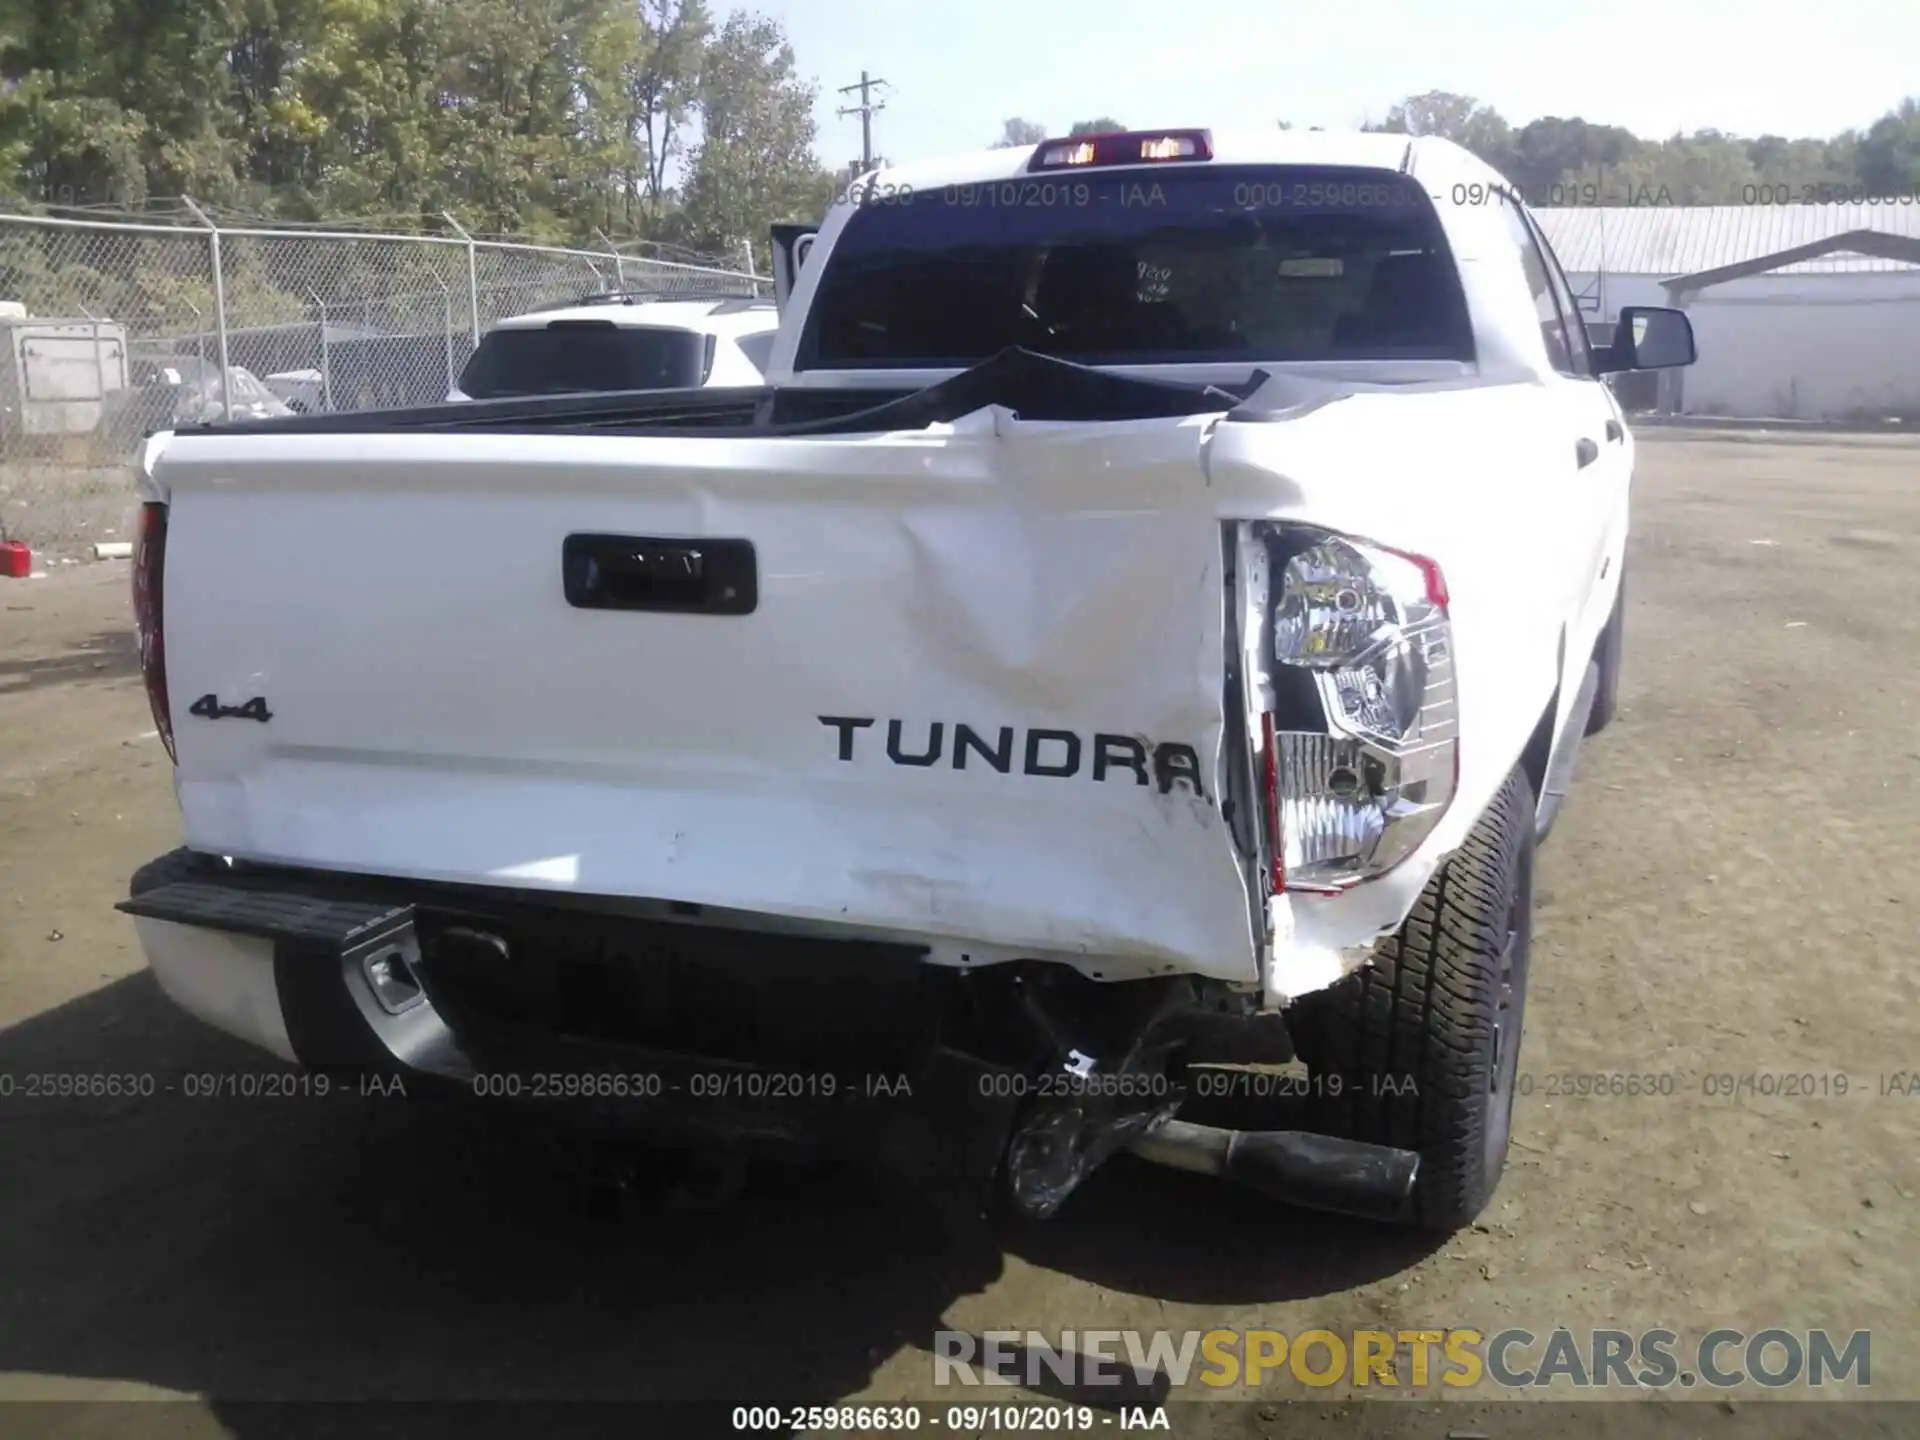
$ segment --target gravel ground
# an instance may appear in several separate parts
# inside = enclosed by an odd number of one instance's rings
[[[561,1175],[471,1119],[380,1100],[0,1099],[0,1396],[92,1402],[9,1413],[61,1434],[156,1433],[123,1396],[221,1396],[168,1411],[178,1434],[279,1435],[292,1424],[237,1403],[276,1398],[727,1397],[734,1400],[956,1399],[931,1387],[934,1330],[1526,1327],[1871,1330],[1875,1399],[1920,1401],[1920,1100],[1882,1093],[1896,1072],[1917,1072],[1915,842],[1920,818],[1920,444],[1665,433],[1641,440],[1623,714],[1586,749],[1568,809],[1541,859],[1534,971],[1513,1162],[1483,1225],[1436,1245],[1355,1223],[1305,1216],[1190,1178],[1116,1161],[1047,1226],[1012,1234],[936,1220],[923,1206],[838,1173],[757,1172],[728,1204],[596,1223]],[[268,1062],[174,1012],[143,971],[129,922],[110,909],[137,864],[178,842],[165,757],[151,733],[127,628],[125,563],[84,564],[0,591],[0,1071],[157,1075],[270,1070]],[[1751,1403],[1761,1392],[1669,1391],[1668,1404],[1489,1409],[1484,1388],[1444,1409],[1361,1407],[1280,1376],[1252,1402],[1180,1409],[1177,1434],[1751,1435],[1916,1433],[1920,1411]],[[1653,1076],[1655,1093],[1626,1096],[1578,1077]]]
[[[36,569],[90,557],[95,542],[132,539],[135,501],[132,471],[124,466],[85,467],[23,461],[0,462],[0,526],[9,537],[25,541],[34,551]]]

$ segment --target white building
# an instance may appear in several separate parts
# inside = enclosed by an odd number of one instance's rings
[[[1535,212],[1591,322],[1612,322],[1625,304],[1682,305],[1693,321],[1700,355],[1695,366],[1668,379],[1662,406],[1690,414],[1815,420],[1920,419],[1920,203],[1859,204],[1545,209]]]

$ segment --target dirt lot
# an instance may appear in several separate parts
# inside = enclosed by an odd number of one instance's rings
[[[1260,1200],[1122,1161],[1105,1170],[1050,1226],[1015,1236],[951,1223],[843,1174],[756,1173],[731,1203],[605,1224],[578,1215],[574,1190],[517,1142],[470,1121],[387,1100],[0,1100],[0,1397],[221,1396],[167,1412],[175,1434],[288,1434],[239,1402],[280,1398],[683,1397],[830,1402],[848,1397],[936,1399],[928,1350],[935,1330],[1272,1328],[1573,1327],[1871,1330],[1873,1398],[1920,1401],[1920,1099],[1882,1094],[1888,1075],[1920,1071],[1920,879],[1920,445],[1778,441],[1668,434],[1642,439],[1623,716],[1585,751],[1572,802],[1542,860],[1535,963],[1513,1163],[1485,1224],[1436,1248],[1366,1226],[1275,1210]],[[271,1067],[170,1009],[142,970],[129,922],[110,909],[135,865],[178,842],[172,793],[134,669],[123,564],[84,565],[0,590],[0,1071],[182,1075]],[[1254,1402],[1179,1411],[1177,1434],[1290,1435],[1302,1413],[1270,1404],[1310,1394],[1314,1434],[1561,1433],[1470,1401],[1401,1429],[1281,1375]],[[1830,1407],[1763,1405],[1700,1387],[1670,1392],[1664,1434],[1843,1434]],[[0,1419],[68,1433],[159,1433],[129,1406],[0,1407]],[[1581,1434],[1652,1434],[1648,1406],[1582,1406]],[[1666,1076],[1652,1095],[1567,1094],[1558,1076]],[[1856,1433],[1910,1434],[1919,1411],[1877,1415]],[[1757,1092],[1719,1096],[1717,1076],[1748,1076]]]
[[[52,459],[0,461],[0,530],[6,537],[25,541],[34,552],[36,569],[58,569],[82,559],[91,559],[96,542],[132,539],[135,501],[133,471],[127,466],[86,463],[88,456],[76,456],[71,464]]]

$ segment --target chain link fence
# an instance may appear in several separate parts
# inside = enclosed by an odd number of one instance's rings
[[[611,289],[671,297],[746,297],[770,293],[770,281],[727,265],[620,249],[576,250],[471,236],[449,221],[446,236],[256,227],[219,221],[188,203],[189,218],[163,221],[0,213],[0,501],[0,539],[21,539],[57,564],[92,553],[94,545],[129,539],[129,459],[146,433],[193,421],[436,403],[445,399],[485,329],[501,318]]]

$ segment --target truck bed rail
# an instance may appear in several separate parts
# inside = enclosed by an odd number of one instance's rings
[[[918,390],[871,388],[848,390],[790,386],[624,392],[488,400],[182,427],[181,435],[252,434],[372,434],[416,430],[436,432],[488,430],[511,433],[563,431],[745,438],[864,433],[916,428],[949,421],[996,404],[1018,411],[1024,419],[1104,421],[1185,416],[1234,409],[1267,380],[1262,372],[1238,387],[1173,383],[1122,376],[1013,347],[946,380]]]

